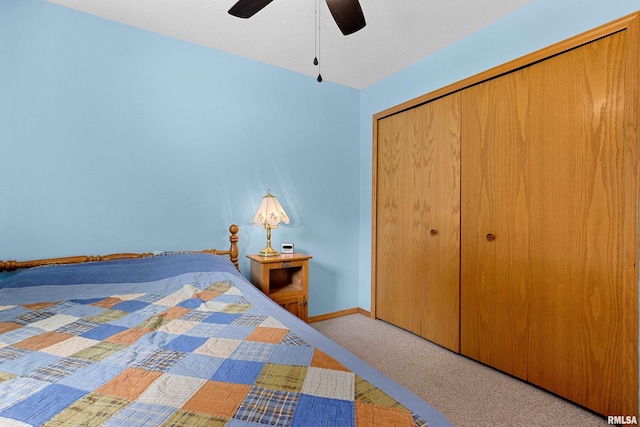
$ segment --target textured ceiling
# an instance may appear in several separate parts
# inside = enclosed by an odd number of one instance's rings
[[[358,89],[364,88],[410,65],[444,47],[520,8],[533,0],[360,0],[367,24],[365,28],[349,36],[343,36],[333,20],[324,0],[276,0],[249,19],[235,18],[226,12],[237,0],[47,0],[51,2],[132,26],[228,52],[311,76],[317,76],[318,68],[312,64],[316,49],[316,3],[319,4],[320,30],[320,66],[323,79]]]

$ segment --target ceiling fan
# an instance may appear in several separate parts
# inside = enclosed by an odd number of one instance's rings
[[[361,7],[358,0],[325,0],[334,19],[337,25],[345,36],[356,32],[365,27],[366,23]],[[240,18],[249,18],[267,6],[273,0],[238,0],[227,13]]]

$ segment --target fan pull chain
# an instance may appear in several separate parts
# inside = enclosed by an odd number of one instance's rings
[[[313,65],[318,66],[318,74],[317,81],[322,83],[322,79],[319,62],[320,50],[320,25],[321,27],[319,4],[320,0],[316,0],[315,5],[315,18],[316,22],[315,35],[315,45],[316,53],[313,61]]]

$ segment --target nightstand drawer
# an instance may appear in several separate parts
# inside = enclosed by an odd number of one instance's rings
[[[281,261],[279,265],[279,267],[275,266],[270,268],[287,268],[298,267],[302,267],[303,265],[306,261],[301,260],[299,261]]]

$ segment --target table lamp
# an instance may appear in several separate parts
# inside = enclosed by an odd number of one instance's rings
[[[289,224],[289,218],[275,196],[272,195],[268,189],[268,194],[264,196],[252,222],[253,226],[263,226],[267,232],[267,247],[258,253],[264,257],[278,255],[278,252],[271,247],[271,230],[277,228],[281,222]]]

